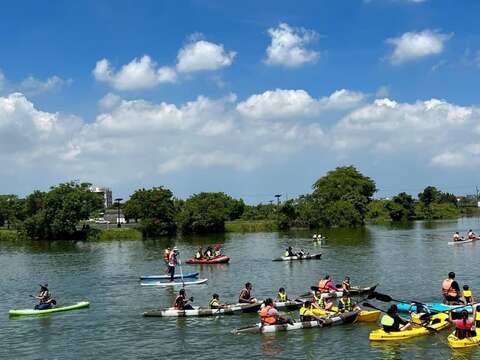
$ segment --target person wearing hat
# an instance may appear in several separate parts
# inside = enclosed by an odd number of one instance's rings
[[[35,310],[43,310],[50,309],[56,302],[51,297],[51,295],[48,288],[48,284],[46,283],[44,284],[39,284],[40,288],[40,289],[39,293],[34,297],[38,300],[39,300],[39,304],[35,305]]]
[[[175,269],[176,266],[178,262],[177,256],[178,258],[178,251],[177,247],[174,247],[172,251],[170,252],[168,264],[168,272],[170,275],[170,281],[172,282],[174,281]]]

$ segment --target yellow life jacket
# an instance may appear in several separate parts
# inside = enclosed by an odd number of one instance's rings
[[[300,316],[313,316],[313,312],[312,312],[311,308],[308,308],[304,306],[302,306],[299,311]]]
[[[472,297],[472,291],[470,290],[463,290],[463,295],[465,298],[470,297],[468,298]]]
[[[385,314],[384,316],[383,314],[381,321],[381,325],[386,326],[393,326],[394,324],[394,318],[393,318],[387,314]]]
[[[277,299],[278,298],[280,302],[286,302],[287,300],[287,294],[285,293],[280,293],[280,291],[277,295]]]
[[[476,321],[480,321],[480,312],[476,312],[476,317],[475,315],[476,318],[475,319]]]
[[[352,303],[350,298],[348,298],[345,300],[342,298],[340,301],[341,304],[343,304],[344,309],[348,309],[352,307]]]
[[[218,299],[212,298],[209,304],[209,305],[212,309],[214,307],[218,307],[220,304]]]
[[[284,255],[285,257],[289,257],[289,252],[287,251],[285,251]]]

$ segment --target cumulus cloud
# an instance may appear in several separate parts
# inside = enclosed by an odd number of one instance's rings
[[[217,70],[231,65],[237,53],[233,51],[226,52],[222,44],[216,44],[203,40],[198,40],[188,43],[186,46],[179,50],[177,57],[177,63],[176,67],[178,72],[183,73],[189,73],[199,71],[208,71]]]
[[[401,35],[400,37],[387,39],[387,43],[393,46],[393,51],[389,58],[392,64],[399,64],[439,54],[443,52],[446,43],[454,34],[444,34],[437,31],[427,30],[419,32],[407,32]]]
[[[399,153],[407,154],[423,159],[424,163],[439,166],[450,166],[456,162],[460,166],[465,163],[463,159],[473,159],[472,153],[473,145],[477,143],[476,134],[470,130],[478,125],[480,120],[480,109],[476,107],[461,106],[449,103],[443,100],[434,99],[412,103],[399,103],[390,99],[377,99],[372,103],[362,106],[348,114],[335,126],[331,133],[332,145],[339,153],[351,154],[357,152],[366,152],[374,156],[387,158]],[[471,145],[470,147],[462,145],[465,143]]]
[[[120,70],[116,71],[107,59],[102,59],[97,62],[93,72],[94,77],[98,81],[107,83],[117,90],[132,90],[152,88],[162,83],[171,83],[176,81],[176,73],[174,69],[165,66],[159,67],[147,54],[139,59],[135,58],[129,63],[122,66]]]
[[[40,176],[48,172],[60,172],[66,179],[81,178],[94,174],[96,181],[112,183],[113,179],[124,182],[148,181],[164,175],[204,168],[224,168],[240,171],[250,171],[272,163],[288,161],[291,156],[309,152],[315,156],[355,158],[361,154],[369,158],[388,161],[402,154],[425,166],[444,168],[480,165],[480,108],[473,106],[461,106],[437,99],[404,103],[387,98],[377,99],[352,90],[342,89],[322,97],[315,97],[304,90],[276,89],[238,100],[235,95],[214,99],[202,96],[180,104],[163,102],[157,103],[144,100],[125,100],[114,94],[107,94],[100,102],[103,112],[94,119],[86,121],[74,116],[41,111],[22,94],[16,93],[0,98],[0,160],[4,164],[0,173],[30,171]]]
[[[38,79],[32,76],[30,76],[21,81],[19,85],[19,89],[24,93],[28,95],[34,95],[42,93],[53,92],[58,91],[65,87],[70,85],[73,81],[70,79],[65,80],[57,76],[53,76],[48,78],[44,80]]]
[[[272,91],[267,91],[261,94],[252,95],[246,100],[237,105],[237,111],[247,118],[254,119],[295,119],[305,117],[313,117],[326,110],[346,110],[355,106],[362,102],[366,96],[362,93],[343,89],[336,91],[329,96],[316,99],[312,98],[305,90],[289,90],[277,89]]]
[[[266,51],[267,55],[265,63],[269,65],[275,65],[288,67],[292,68],[301,66],[308,63],[315,63],[319,58],[321,54],[317,51],[311,50],[307,48],[318,36],[316,32],[302,28],[298,28],[292,27],[285,23],[280,23],[278,27],[269,29],[268,32],[271,37],[271,42]]]

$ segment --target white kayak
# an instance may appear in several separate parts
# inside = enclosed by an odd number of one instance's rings
[[[223,308],[216,309],[212,309],[208,307],[204,307],[194,306],[193,309],[181,310],[175,309],[174,307],[147,311],[142,314],[146,317],[204,317],[222,315],[233,315],[243,313],[256,312],[260,309],[261,303],[255,303],[253,304],[236,304],[228,305]]]
[[[147,286],[168,287],[175,287],[180,286],[178,287],[187,286],[198,285],[206,283],[209,279],[201,279],[197,280],[180,282],[182,281],[167,282],[155,281],[142,282],[141,285],[143,286]]]
[[[347,323],[353,323],[357,318],[359,312],[346,312],[344,313],[340,313],[329,316],[322,316],[320,321],[306,321],[304,322],[296,321],[291,324],[271,325],[263,325],[260,323],[232,330],[232,334],[253,333],[271,333],[281,331],[289,331],[308,328],[332,326]]]
[[[448,245],[458,245],[468,243],[474,242],[473,241],[472,239],[468,239],[466,240],[454,241],[448,242]]]
[[[306,254],[302,256],[297,255],[293,256],[284,256],[277,258],[271,260],[273,261],[291,261],[300,260],[298,261],[307,260],[320,260],[322,254],[320,253],[316,254]]]

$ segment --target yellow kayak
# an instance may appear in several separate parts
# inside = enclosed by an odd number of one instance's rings
[[[380,311],[378,310],[366,311],[368,310],[361,310],[358,315],[357,320],[357,321],[366,322],[373,322],[377,321],[380,315]],[[332,307],[333,311],[329,311],[322,309],[313,309],[312,311],[314,315],[319,316],[330,315],[339,312],[334,310],[338,309],[336,307]]]
[[[450,347],[455,349],[459,348],[463,348],[476,346],[480,345],[480,331],[477,331],[477,335],[473,337],[463,338],[465,339],[459,339],[459,338],[455,336],[455,332],[454,332],[448,336],[448,343]]]
[[[386,332],[382,329],[375,330],[370,333],[369,338],[372,341],[391,341],[402,340],[420,336],[428,335],[448,327],[450,324],[448,321],[448,314],[441,313],[432,316],[430,321],[428,325],[428,328],[415,323],[415,321],[412,322],[412,328],[403,331],[391,332]]]

